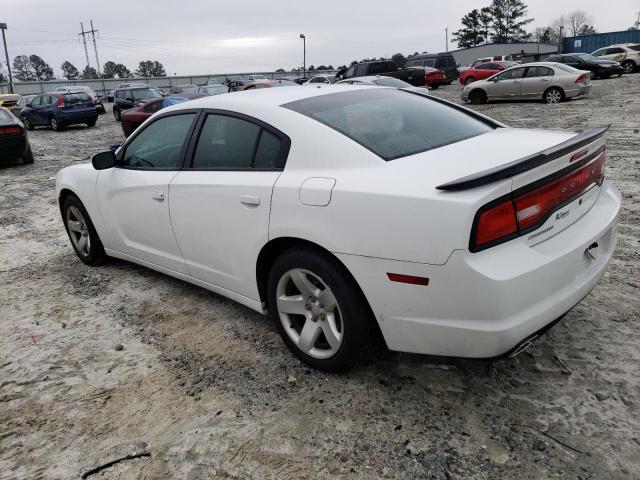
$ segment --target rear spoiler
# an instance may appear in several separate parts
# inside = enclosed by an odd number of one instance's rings
[[[577,135],[563,142],[544,150],[503,165],[457,179],[447,183],[437,186],[435,189],[449,191],[457,191],[469,189],[513,176],[532,169],[556,159],[574,150],[593,142],[602,136],[609,129],[610,125],[604,125],[589,128],[579,131]]]

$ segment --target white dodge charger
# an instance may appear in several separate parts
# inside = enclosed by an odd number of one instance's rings
[[[202,98],[168,108],[152,116],[115,152],[96,153],[91,164],[74,165],[58,172],[56,186],[63,219],[75,252],[84,263],[95,266],[110,256],[128,260],[206,288],[272,317],[285,343],[297,357],[314,367],[330,371],[346,369],[367,356],[381,338],[390,350],[462,357],[490,357],[519,352],[588,294],[605,270],[613,254],[620,194],[605,178],[605,126],[570,132],[511,128],[465,108],[428,95],[382,87],[322,86],[267,89]]]

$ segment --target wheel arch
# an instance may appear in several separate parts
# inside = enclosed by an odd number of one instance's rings
[[[60,191],[58,195],[58,204],[61,214],[63,214],[63,206],[65,201],[68,197],[72,195],[77,197],[78,199],[79,197],[76,192],[67,187],[63,187]]]
[[[480,87],[476,86],[469,92],[468,98],[471,100],[472,96],[476,95],[474,94],[479,94],[483,96],[485,102],[489,101],[488,100],[488,95],[485,90]]]

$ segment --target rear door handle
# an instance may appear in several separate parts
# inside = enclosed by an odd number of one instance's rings
[[[165,197],[165,195],[164,193],[159,191],[155,191],[152,195],[152,197],[153,199],[161,202],[164,201]]]
[[[240,197],[240,201],[242,204],[249,205],[259,205],[260,203],[260,199],[258,196],[254,195],[241,195]]]

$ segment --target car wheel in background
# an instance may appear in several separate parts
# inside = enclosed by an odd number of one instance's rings
[[[100,114],[104,114],[106,113],[106,109],[102,103],[101,102],[97,108],[98,113]]]
[[[487,99],[487,95],[486,94],[483,90],[477,89],[470,92],[469,97],[470,102],[475,105],[482,104],[486,103]]]
[[[543,100],[548,104],[556,104],[562,102],[564,99],[564,92],[560,89],[556,87],[551,87],[544,92],[543,96]]]
[[[464,85],[468,85],[476,80],[475,78],[470,76],[471,77],[467,77],[464,82]]]
[[[21,120],[27,130],[31,131],[35,128],[33,124],[29,119],[28,117],[22,117]]]
[[[267,289],[267,298],[270,314],[287,347],[302,361],[315,368],[326,371],[340,371],[345,370],[363,361],[373,351],[377,332],[369,305],[354,280],[344,266],[333,257],[314,247],[291,249],[277,258],[269,274]]]
[[[52,116],[49,117],[49,124],[51,128],[55,131],[61,131],[63,127],[62,126],[56,118],[56,117],[52,115]]]
[[[107,258],[103,246],[86,210],[81,201],[75,195],[71,194],[65,200],[63,206],[63,221],[74,250],[80,259],[86,264],[91,266],[102,264]]]
[[[597,74],[593,71],[591,71],[590,74],[590,79],[593,80],[597,79],[598,78]]]
[[[94,127],[96,124],[97,120],[92,120],[94,121],[87,122],[87,126],[90,127]]]
[[[34,161],[34,159],[32,151],[30,146],[29,144],[27,153],[22,157],[23,164],[32,164]]]
[[[623,68],[625,73],[633,73],[636,67],[635,63],[633,61],[629,60],[626,61],[622,63],[622,65]]]
[[[121,120],[121,112],[116,108],[113,109],[113,114],[116,121],[120,122]]]

